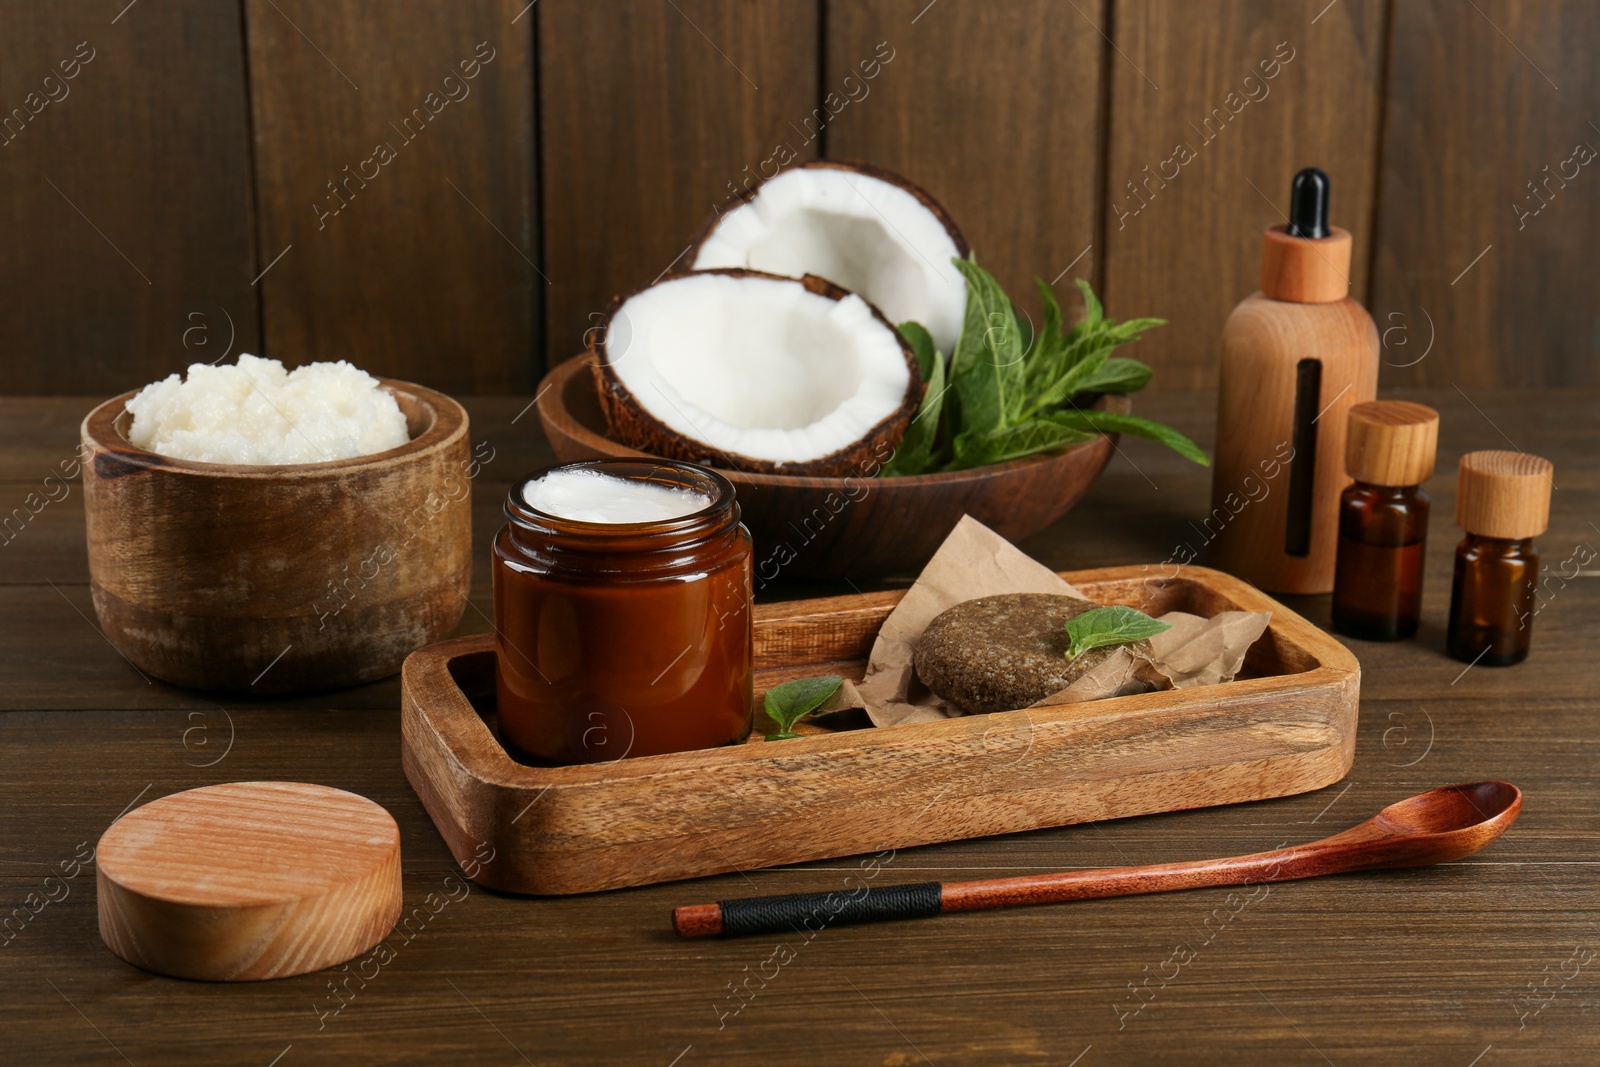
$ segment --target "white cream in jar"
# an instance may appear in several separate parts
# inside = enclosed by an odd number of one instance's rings
[[[583,468],[560,468],[526,484],[522,495],[526,505],[547,515],[571,521],[606,524],[660,522],[691,515],[710,506],[711,498],[692,489],[666,486],[638,479],[623,478]]]

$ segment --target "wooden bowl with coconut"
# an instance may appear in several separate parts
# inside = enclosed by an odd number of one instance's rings
[[[965,513],[1014,541],[1039,531],[1076,504],[1108,462],[1118,432],[1153,436],[1203,463],[1198,448],[1169,429],[1131,416],[1127,394],[1148,382],[1150,368],[1110,352],[1160,320],[1109,320],[1084,282],[1086,320],[1068,330],[1052,292],[1044,283],[1045,321],[1035,334],[992,278],[972,261],[966,241],[937,201],[905,178],[871,167],[827,161],[791,168],[719,209],[689,248],[690,269],[613,301],[589,351],[554,368],[540,385],[538,407],[547,436],[560,460],[652,455],[716,467],[732,480],[755,543],[757,579],[914,575]]]

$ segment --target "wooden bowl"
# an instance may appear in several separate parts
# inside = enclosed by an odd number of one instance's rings
[[[379,380],[405,413],[412,439],[406,445],[370,456],[319,463],[265,466],[204,463],[163,456],[132,445],[127,438],[129,392],[97,406],[82,423],[84,491],[92,598],[105,635],[140,671],[177,684],[201,689],[266,693],[337,688],[393,675],[410,652],[452,633],[464,609],[471,582],[471,462],[467,415],[457,401],[404,381]]]
[[[912,576],[921,569],[963,514],[969,514],[1013,542],[1043,529],[1076,504],[1108,462],[1116,438],[1103,436],[1072,448],[972,470],[890,478],[801,476],[720,471],[734,483],[744,519],[755,541],[757,589],[779,578]],[[596,394],[589,355],[580,355],[555,367],[540,384],[537,405],[544,430],[560,461],[647,455],[610,440]],[[1107,396],[1100,405],[1108,411],[1127,412],[1131,406],[1124,396]]]

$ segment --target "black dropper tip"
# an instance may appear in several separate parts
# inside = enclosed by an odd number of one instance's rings
[[[1330,185],[1328,175],[1318,168],[1308,167],[1298,172],[1293,181],[1291,196],[1291,202],[1287,232],[1289,236],[1304,238],[1327,238],[1331,233],[1328,223],[1329,195]]]

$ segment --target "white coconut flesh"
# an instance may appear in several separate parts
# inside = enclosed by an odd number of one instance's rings
[[[694,268],[742,267],[795,277],[812,273],[866,298],[896,324],[913,319],[927,327],[943,353],[952,351],[961,328],[966,294],[965,281],[950,263],[961,251],[937,214],[905,188],[858,171],[819,167],[791,169],[762,184],[750,200],[726,213],[702,243]]]
[[[903,405],[911,376],[898,335],[854,293],[836,299],[810,292],[799,281],[708,273],[671,279],[639,292],[621,305],[608,327],[604,348],[612,372],[640,407],[673,432],[721,452],[782,464],[822,459],[857,442]]]

